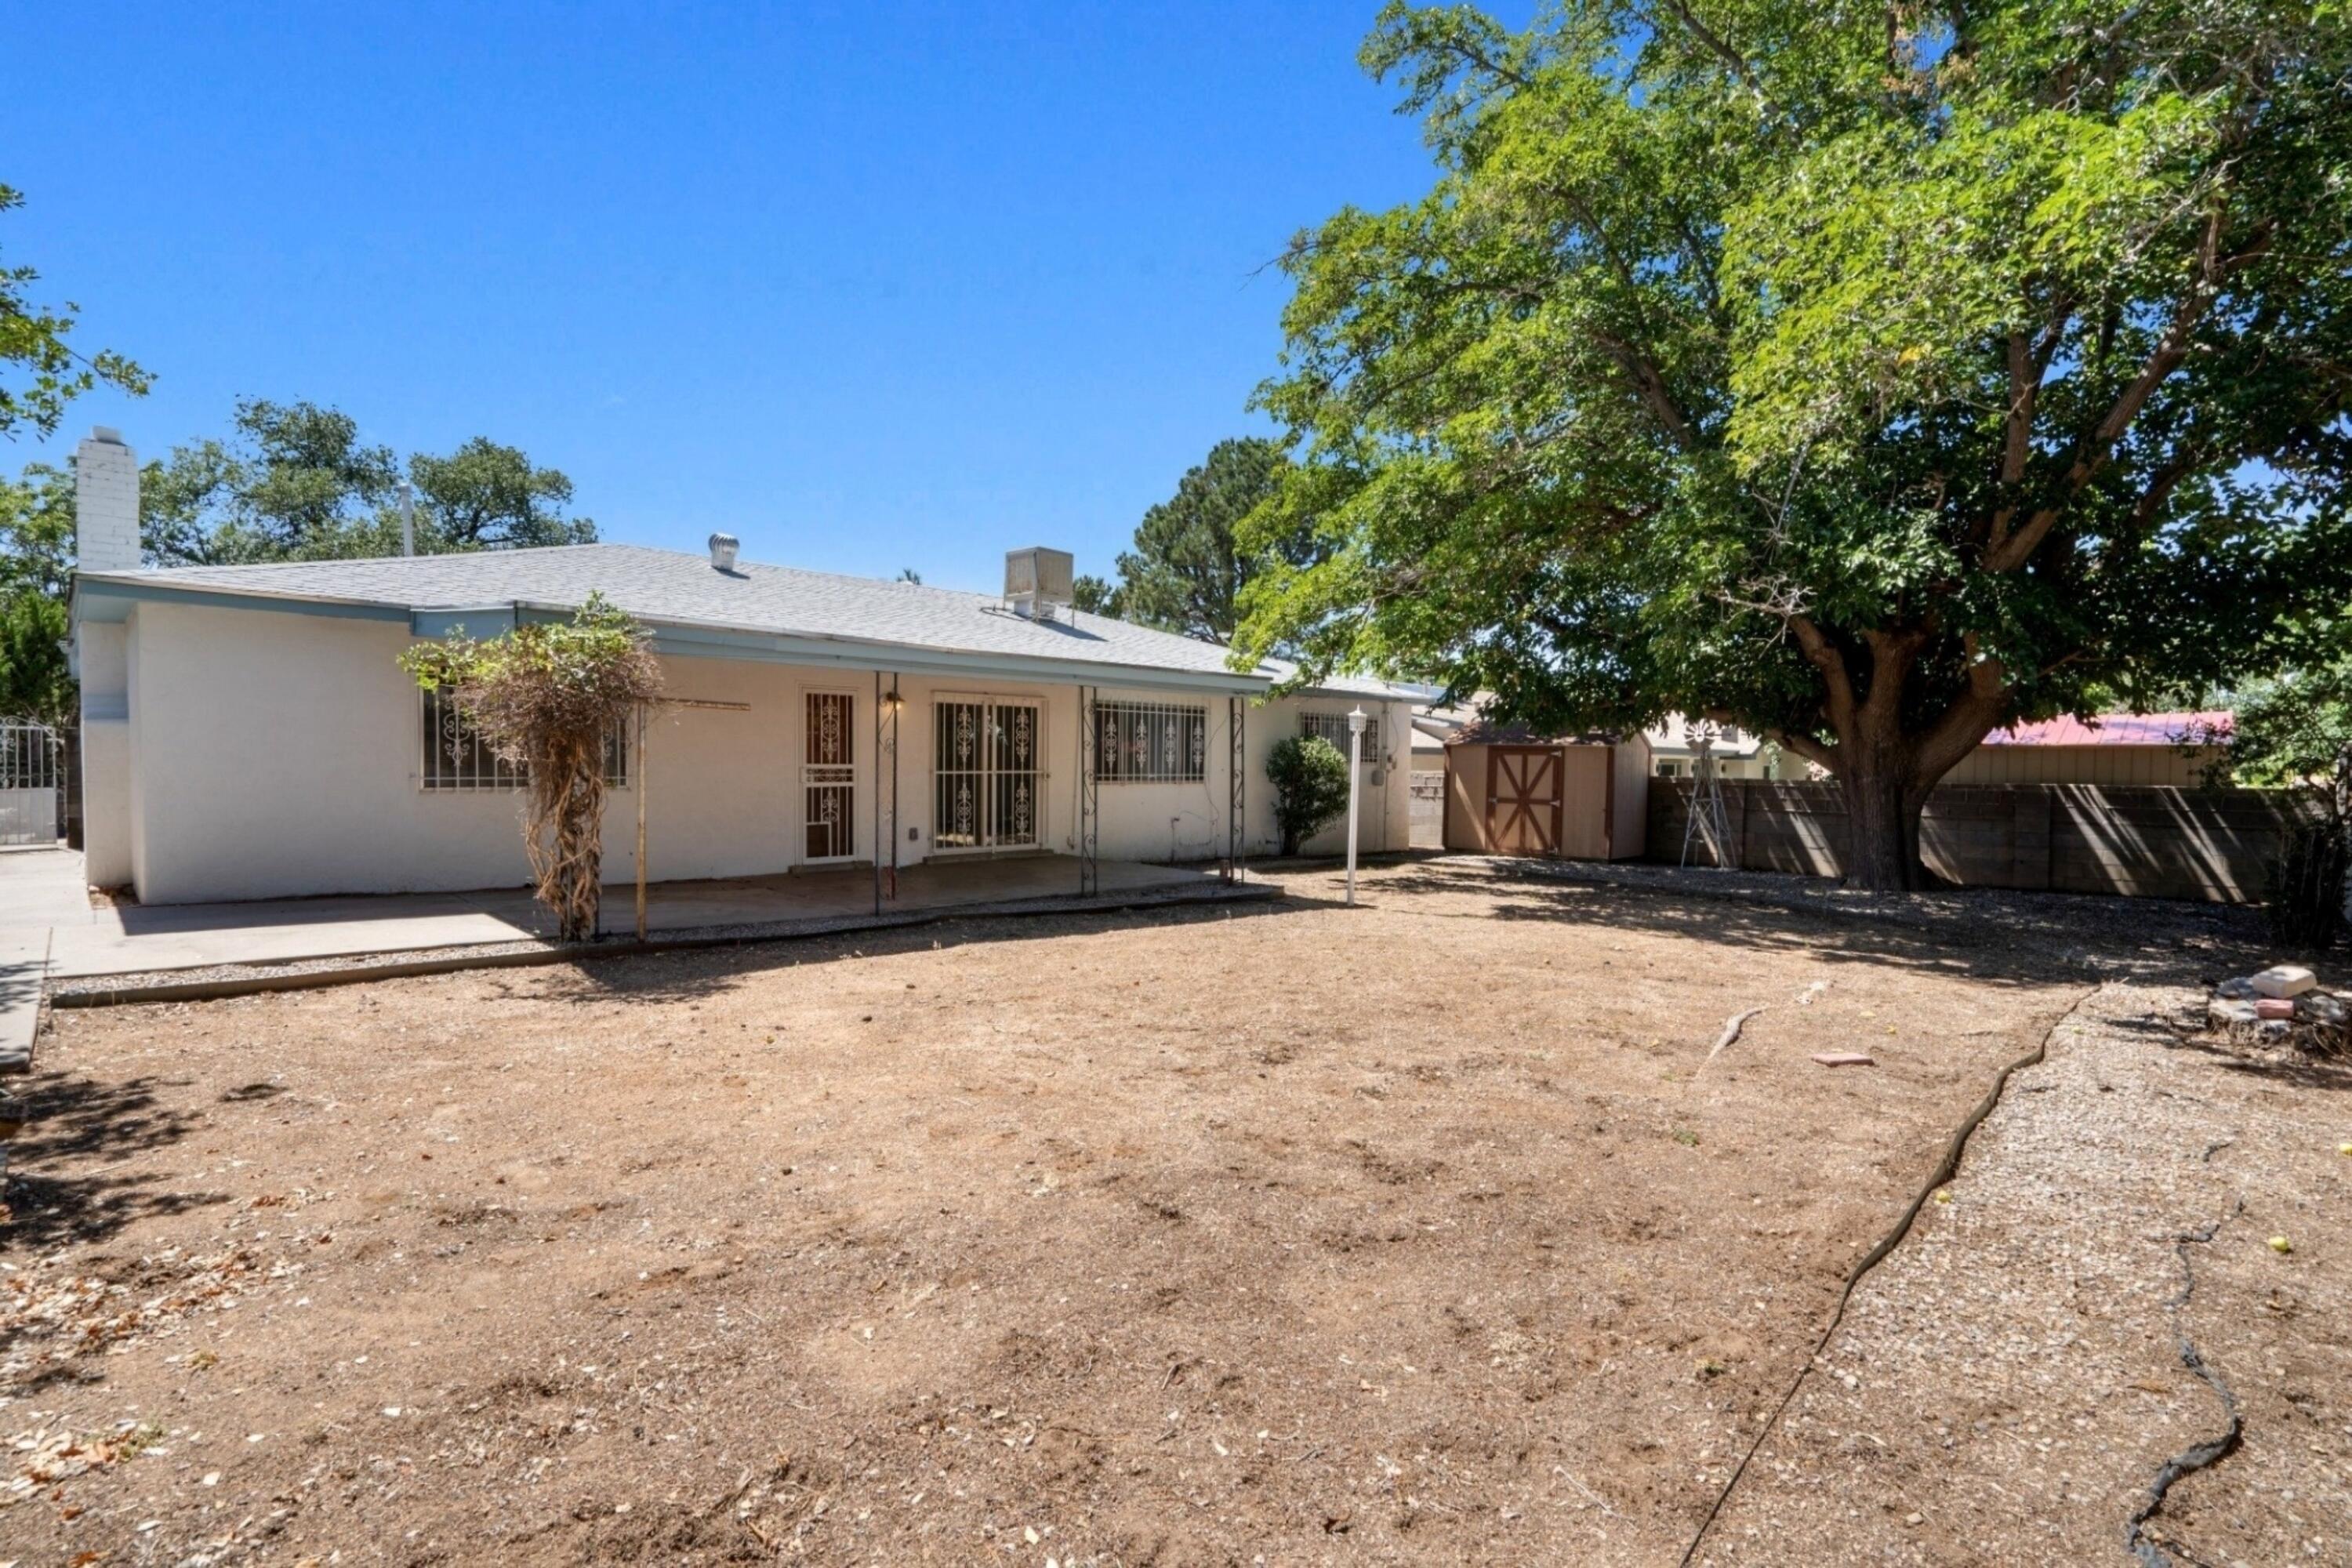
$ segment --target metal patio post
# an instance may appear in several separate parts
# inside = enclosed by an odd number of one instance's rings
[[[1346,902],[1352,907],[1356,900],[1360,780],[1362,738],[1367,723],[1367,716],[1359,705],[1348,714],[1349,737],[1347,850],[1347,883]]]

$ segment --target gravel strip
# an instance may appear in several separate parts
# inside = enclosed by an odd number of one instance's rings
[[[2129,1562],[2241,1563],[2352,1561],[2352,1355],[2336,1328],[2352,1306],[2352,1206],[2337,1143],[2352,1125],[2352,1078],[2285,1060],[2238,1055],[2175,1032],[2203,1001],[2192,989],[2110,981],[2058,1026],[2043,1064],[2019,1073],[1970,1145],[1948,1204],[1930,1204],[1906,1242],[1860,1285],[1842,1325],[1707,1537],[1696,1562]],[[2180,1479],[2151,1511],[2151,1489],[2170,1460],[2217,1446],[2231,1415],[2183,1348],[2236,1395],[2245,1421],[2242,1447]],[[2291,1255],[2265,1246],[2273,1234],[2289,1237]]]
[[[2264,940],[2260,910],[2248,906],[2002,889],[1958,889],[1910,893],[1886,893],[1848,889],[1830,879],[1792,875],[1623,862],[1498,859],[1496,864],[1515,872],[1567,882],[1633,889],[1730,900],[2036,949],[2074,967],[2114,975],[2177,976],[2183,948],[2235,951]],[[2145,945],[2160,935],[2162,946]]]

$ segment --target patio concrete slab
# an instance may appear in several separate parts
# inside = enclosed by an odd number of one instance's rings
[[[27,1070],[39,1019],[50,931],[47,928],[0,931],[0,1074]]]
[[[82,855],[68,848],[45,847],[0,849],[0,930],[91,922],[94,913],[86,885]]]
[[[82,856],[61,847],[0,848],[0,1074],[28,1069],[39,1019],[52,928],[58,923],[88,923],[94,918],[84,879]]]
[[[57,926],[47,965],[53,983],[110,975],[551,940],[552,923],[524,889],[493,889],[481,892],[366,896],[100,910],[90,923]],[[654,884],[648,895],[648,931],[670,933],[869,915],[874,911],[874,876],[867,868],[845,868],[756,878]],[[932,862],[898,873],[898,896],[882,906],[892,914],[1076,894],[1078,865],[1069,858],[1041,856],[983,861]],[[1165,890],[1214,880],[1214,869],[1104,861],[1099,867],[1098,889],[1106,894]],[[603,927],[609,933],[634,930],[634,888],[625,884],[606,889]]]

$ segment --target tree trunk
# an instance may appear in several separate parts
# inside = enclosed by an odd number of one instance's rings
[[[1974,632],[1961,634],[1966,684],[1937,718],[1918,729],[1906,731],[1903,721],[1905,685],[1935,639],[1931,629],[1867,630],[1836,640],[1801,616],[1790,622],[1808,659],[1823,674],[1825,700],[1821,711],[1835,739],[1829,747],[1807,737],[1795,749],[1838,776],[1849,814],[1843,885],[1875,891],[1906,891],[1944,885],[1924,867],[1920,853],[1921,816],[1933,787],[2013,709],[2001,659],[1983,651]]]
[[[1919,856],[1920,820],[1928,789],[1918,786],[1916,746],[1891,722],[1875,733],[1858,733],[1841,751],[1840,780],[1849,815],[1843,886],[1879,892],[1916,890],[1935,884]]]
[[[1901,781],[1855,769],[1848,772],[1841,780],[1849,816],[1843,884],[1850,888],[1872,890],[1915,890],[1929,884],[1918,850],[1919,819],[1922,804],[1910,801]]]

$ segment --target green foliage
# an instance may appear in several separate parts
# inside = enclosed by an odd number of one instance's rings
[[[402,522],[395,496],[402,466],[390,447],[361,442],[356,421],[338,409],[310,403],[239,402],[229,440],[197,440],[143,468],[142,478],[142,537],[147,552],[161,565],[387,556],[401,550]],[[563,472],[537,467],[518,448],[476,436],[446,458],[417,453],[406,464],[415,495],[415,529],[418,553],[589,542],[596,537],[593,521],[565,515],[573,487]]]
[[[2275,941],[2317,949],[2332,942],[2342,925],[2347,860],[2352,862],[2352,613],[2305,622],[2300,658],[2291,670],[2253,683],[2235,696],[2233,723],[2226,736],[2190,736],[2189,740],[2221,743],[2220,761],[2207,771],[2208,785],[2241,784],[2315,790],[2325,804],[2325,816],[2287,834],[2269,871],[2265,910]]]
[[[1862,825],[1862,880],[1915,880],[1916,812],[1933,784],[1998,723],[2092,710],[2098,688],[2134,704],[2276,668],[2283,619],[2352,590],[2352,278],[2343,237],[2352,227],[2352,28],[2344,7],[2237,0],[2032,0],[1853,8],[1794,0],[1567,0],[1517,34],[1468,8],[1387,8],[1362,57],[1423,120],[1437,177],[1425,197],[1383,213],[1344,209],[1293,244],[1284,368],[1259,400],[1295,434],[1302,461],[1242,531],[1244,555],[1304,531],[1312,549],[1272,563],[1242,591],[1245,653],[1295,643],[1308,666],[1438,675],[1546,731],[1641,727],[1673,710],[1734,718],[1838,775]]]
[[[58,728],[70,727],[75,722],[76,686],[68,673],[64,644],[69,628],[63,603],[34,585],[20,585],[0,593],[0,718],[31,718]]]
[[[1076,610],[1122,619],[1119,592],[1107,580],[1099,576],[1081,574],[1073,579],[1073,603]]]
[[[1274,813],[1281,837],[1281,854],[1296,855],[1303,840],[1317,834],[1346,813],[1349,782],[1347,762],[1336,747],[1321,736],[1290,736],[1276,742],[1268,754],[1267,775],[1274,790]]]
[[[72,476],[47,464],[27,464],[17,480],[0,479],[0,594],[27,585],[62,601],[73,563],[75,539],[75,510]]]
[[[446,458],[421,454],[410,458],[409,470],[417,500],[420,553],[593,542],[597,532],[592,520],[564,516],[574,491],[569,478],[553,468],[534,468],[522,450],[476,436]]]
[[[593,593],[568,623],[527,624],[490,639],[473,639],[459,631],[443,641],[414,644],[400,656],[399,664],[425,690],[446,689],[455,695],[470,728],[500,757],[526,771],[523,832],[537,895],[556,915],[563,940],[584,941],[595,935],[601,889],[601,834],[606,742],[617,724],[658,697],[662,676],[643,626]]]
[[[1174,496],[1148,509],[1134,535],[1134,548],[1117,558],[1121,582],[1114,592],[1119,618],[1187,636],[1222,642],[1231,640],[1237,624],[1236,597],[1250,567],[1236,547],[1236,531],[1244,519],[1276,494],[1289,463],[1279,442],[1255,437],[1221,440],[1200,464],[1183,474]]]
[[[2262,786],[2317,786],[2328,800],[2331,820],[2340,825],[2352,824],[2352,615],[2325,626],[2314,658],[2300,668],[2252,684],[2237,695],[2232,729],[2226,738],[2220,763],[2209,772],[2209,782]]]
[[[103,384],[137,396],[144,394],[152,383],[149,374],[121,354],[105,351],[84,356],[68,342],[79,308],[69,301],[55,309],[32,304],[27,290],[41,276],[35,268],[22,265],[0,266],[0,368],[20,369],[30,378],[19,383],[0,382],[0,437],[14,438],[26,428],[44,437],[54,434],[71,399]],[[0,184],[0,215],[24,204],[20,192]]]

